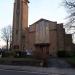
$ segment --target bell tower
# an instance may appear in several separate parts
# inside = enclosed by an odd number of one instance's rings
[[[14,5],[13,19],[13,23],[12,36],[12,49],[17,50],[23,50],[25,46],[24,44],[25,42],[25,30],[28,26],[28,5],[29,1],[27,0],[15,0]]]

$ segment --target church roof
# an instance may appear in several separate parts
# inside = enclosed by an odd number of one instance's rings
[[[55,22],[45,19],[42,18],[32,24],[31,25],[38,23],[42,21],[49,22],[56,23],[58,22]]]

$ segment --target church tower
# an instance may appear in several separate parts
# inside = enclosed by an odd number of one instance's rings
[[[12,36],[12,49],[17,50],[21,50],[25,49],[25,44],[24,46],[25,40],[25,30],[28,26],[28,5],[29,1],[27,0],[15,0],[14,5],[13,19],[13,23]]]

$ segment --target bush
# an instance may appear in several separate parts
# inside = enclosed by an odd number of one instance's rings
[[[64,51],[58,51],[57,54],[58,57],[66,57],[66,51],[62,50]]]
[[[2,53],[2,57],[9,57],[10,55],[10,53],[6,51],[3,51]]]
[[[15,51],[17,52],[13,52],[15,53],[14,56],[14,57],[19,58],[21,58],[26,57],[27,53],[22,51]]]
[[[70,51],[66,51],[64,50],[62,51],[58,51],[57,53],[58,57],[71,57],[75,54],[74,53]]]

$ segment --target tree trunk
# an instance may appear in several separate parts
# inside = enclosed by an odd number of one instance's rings
[[[7,41],[7,45],[6,49],[8,50],[8,38]]]

